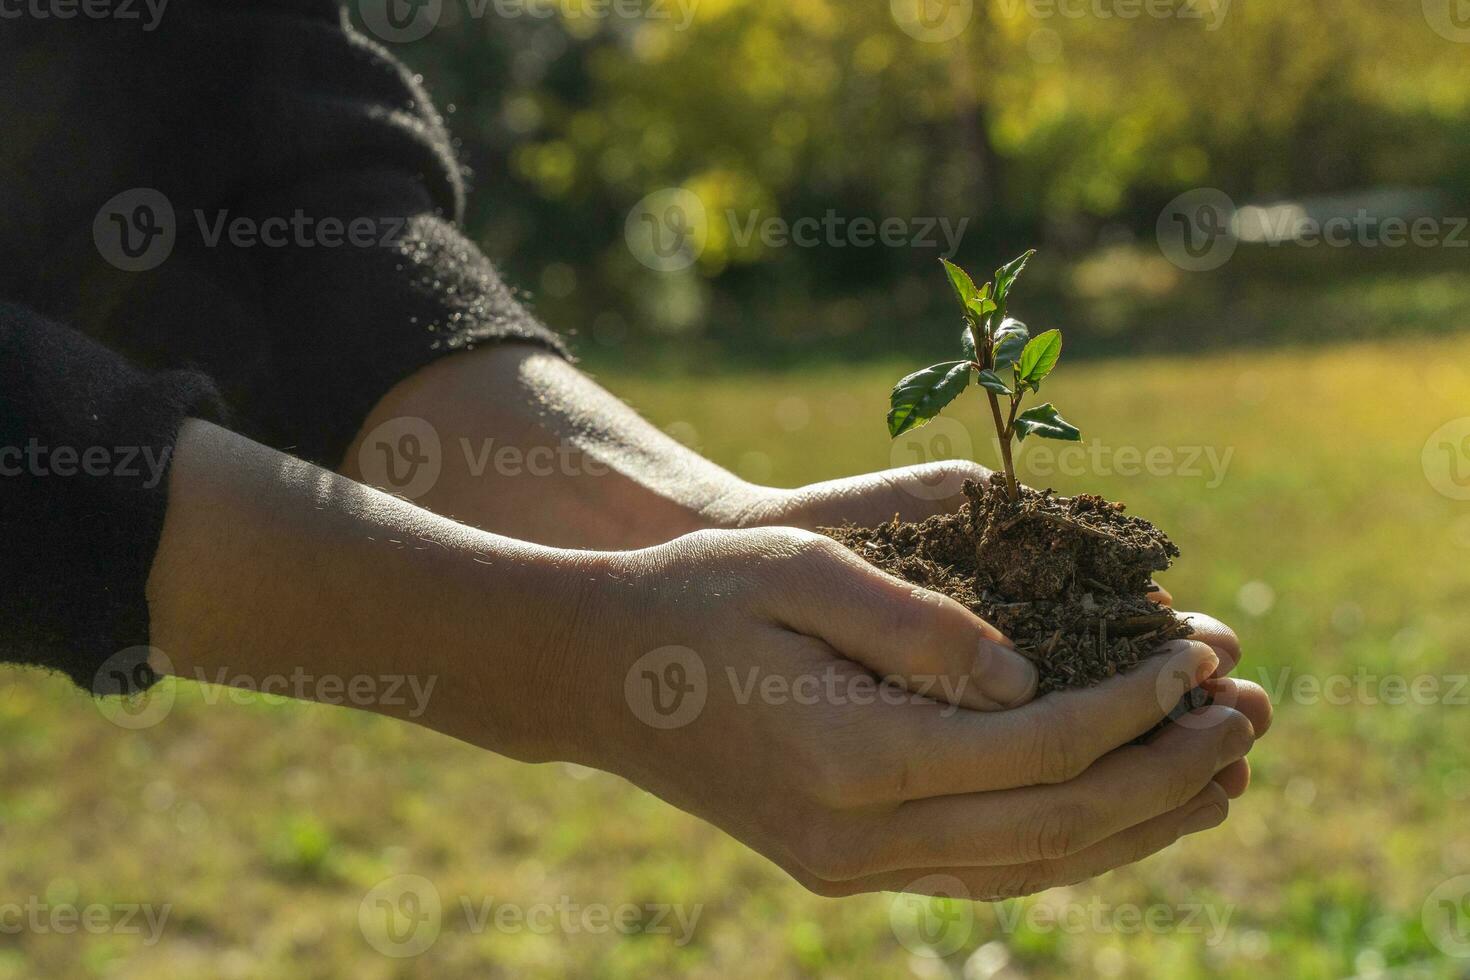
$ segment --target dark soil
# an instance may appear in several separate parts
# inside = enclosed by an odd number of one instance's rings
[[[1003,477],[997,474],[983,486],[968,481],[963,488],[969,502],[956,514],[932,517],[918,524],[892,521],[876,528],[843,527],[824,531],[876,566],[913,584],[952,596],[1002,631],[1038,666],[1041,693],[1071,687],[1089,687],[1134,666],[1166,642],[1189,635],[1193,629],[1168,608],[1149,599],[1155,573],[1167,569],[1180,552],[1163,532],[1144,519],[1124,515],[1124,506],[1093,495],[1063,497],[1023,488],[1020,504],[1010,501]]]

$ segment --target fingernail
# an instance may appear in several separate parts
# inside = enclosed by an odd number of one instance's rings
[[[992,624],[984,620],[981,620],[982,631],[985,638],[993,641],[1004,647],[1011,649],[1015,648],[1014,642],[1007,637],[996,627]]]
[[[1217,826],[1224,821],[1226,814],[1224,808],[1218,804],[1210,804],[1199,809],[1186,817],[1181,826],[1181,834],[1188,834],[1197,833]]]
[[[1220,660],[1217,652],[1206,644],[1195,642],[1194,647],[1202,648],[1204,658],[1200,665],[1195,678],[1198,683],[1202,683],[1213,675],[1218,669],[1220,665]]]
[[[1181,679],[1186,670],[1190,670],[1191,686],[1197,686],[1212,675],[1219,666],[1219,657],[1215,650],[1207,644],[1186,639],[1176,639],[1165,644],[1156,651],[1155,656],[1165,658],[1168,674],[1171,679]]]
[[[1030,700],[1034,695],[1038,681],[1037,671],[1029,660],[1015,651],[989,639],[980,639],[974,674],[980,685],[981,692],[993,701],[1007,708],[1015,707]]]
[[[1173,647],[1178,644],[1176,655],[1188,654],[1194,657],[1200,658],[1194,672],[1193,679],[1196,685],[1200,684],[1213,675],[1218,668],[1220,663],[1218,655],[1214,648],[1205,643],[1186,639],[1171,642],[1168,647]]]
[[[1217,760],[1217,768],[1221,768],[1247,755],[1253,746],[1255,740],[1252,733],[1235,729],[1222,742],[1219,748]]]

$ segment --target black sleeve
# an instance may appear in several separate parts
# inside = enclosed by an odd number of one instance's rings
[[[565,354],[563,342],[519,303],[480,248],[459,226],[466,190],[454,144],[419,77],[370,36],[350,27],[342,0],[194,0],[173,5],[153,32],[106,21],[21,21],[0,31],[0,91],[18,95],[0,99],[0,265],[0,295],[79,328],[148,370],[194,365],[212,377],[233,413],[234,429],[256,440],[333,468],[370,409],[390,387],[440,356],[496,340],[528,341]],[[147,225],[170,230],[155,258],[142,264],[119,263],[102,229],[127,229],[144,195],[152,212]],[[342,233],[352,223],[367,230],[365,239]],[[237,222],[247,226],[247,239],[233,234]]]
[[[570,356],[561,338],[535,318],[512,294],[493,265],[448,214],[436,207],[426,188],[390,172],[367,170],[302,182],[283,195],[254,199],[249,205],[262,220],[287,213],[314,221],[318,230],[355,225],[363,234],[359,244],[333,248],[311,243],[251,251],[252,275],[260,284],[261,312],[276,350],[275,385],[256,389],[251,404],[256,406],[267,387],[288,395],[274,410],[288,412],[298,453],[334,468],[371,409],[390,388],[438,358],[493,342],[518,341]]]
[[[267,444],[333,468],[369,411],[389,388],[438,357],[493,341],[526,341],[565,353],[562,342],[524,309],[459,224],[466,190],[454,146],[419,79],[378,43],[350,28],[340,0],[196,0],[174,5],[153,32],[119,21],[21,19],[0,32],[0,207],[0,298],[24,303],[0,311],[0,661],[53,666],[89,689],[107,658],[149,641],[145,586],[167,505],[164,472],[181,420],[192,415],[217,420],[228,403],[231,429]],[[167,206],[150,210],[149,228],[167,227],[166,246],[146,263],[122,262],[105,230],[126,229],[141,193]],[[285,239],[236,241],[227,228],[241,218],[258,232],[288,223]],[[369,239],[344,238],[340,225],[366,221]]]
[[[296,179],[237,199],[228,211],[229,221],[244,220],[251,234],[280,235],[270,243],[232,243],[226,230],[211,243],[194,215],[180,216],[176,248],[158,268],[139,275],[102,267],[82,294],[109,297],[106,317],[87,315],[87,322],[103,322],[108,335],[127,334],[124,350],[144,364],[195,364],[213,378],[234,413],[235,428],[251,438],[328,468],[336,468],[367,415],[388,390],[435,360],[491,342],[518,341],[566,354],[565,344],[518,301],[487,258],[446,213],[423,181],[392,168],[367,168]],[[141,329],[117,329],[118,318]]]
[[[129,673],[146,658],[146,650],[122,653],[149,643],[149,620],[144,586],[161,532],[167,492],[167,470],[179,426],[186,416],[221,421],[225,411],[211,381],[197,372],[181,370],[147,374],[80,333],[44,320],[25,308],[0,303],[0,662],[45,666],[65,673],[83,688],[105,694],[117,689],[105,678],[94,688],[102,664]]]

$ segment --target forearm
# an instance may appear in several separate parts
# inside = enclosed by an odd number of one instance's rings
[[[444,359],[402,383],[378,404],[343,462],[342,472],[355,479],[382,485],[380,471],[395,450],[395,419],[412,418],[427,421],[438,444],[439,475],[413,499],[422,506],[478,527],[555,546],[583,548],[633,548],[659,543],[696,529],[747,524],[773,493],[752,486],[676,442],[564,360],[527,345],[500,345]]]
[[[554,551],[477,531],[251,442],[216,426],[191,420],[182,430],[170,476],[170,502],[148,585],[153,644],[168,657],[173,671],[191,679],[259,679],[296,673],[333,680],[332,691],[356,676],[410,678],[432,693],[420,723],[521,759],[558,755],[555,684],[571,655],[576,590],[596,556]],[[424,705],[371,702],[356,706],[402,717]]]

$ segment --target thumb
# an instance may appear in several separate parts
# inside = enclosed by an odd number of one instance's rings
[[[783,516],[788,523],[807,528],[838,526],[850,522],[867,527],[891,520],[897,514],[903,521],[918,521],[936,514],[955,512],[964,502],[963,485],[968,480],[983,482],[990,472],[974,462],[952,460],[910,466],[814,484],[792,491],[783,509]]]
[[[823,640],[841,654],[885,678],[893,678],[915,693],[972,710],[991,711],[1015,707],[1034,699],[1039,679],[1034,664],[994,627],[950,597],[905,583],[876,569],[835,541],[823,537],[796,565],[792,587],[780,590],[768,612],[789,629]]]

